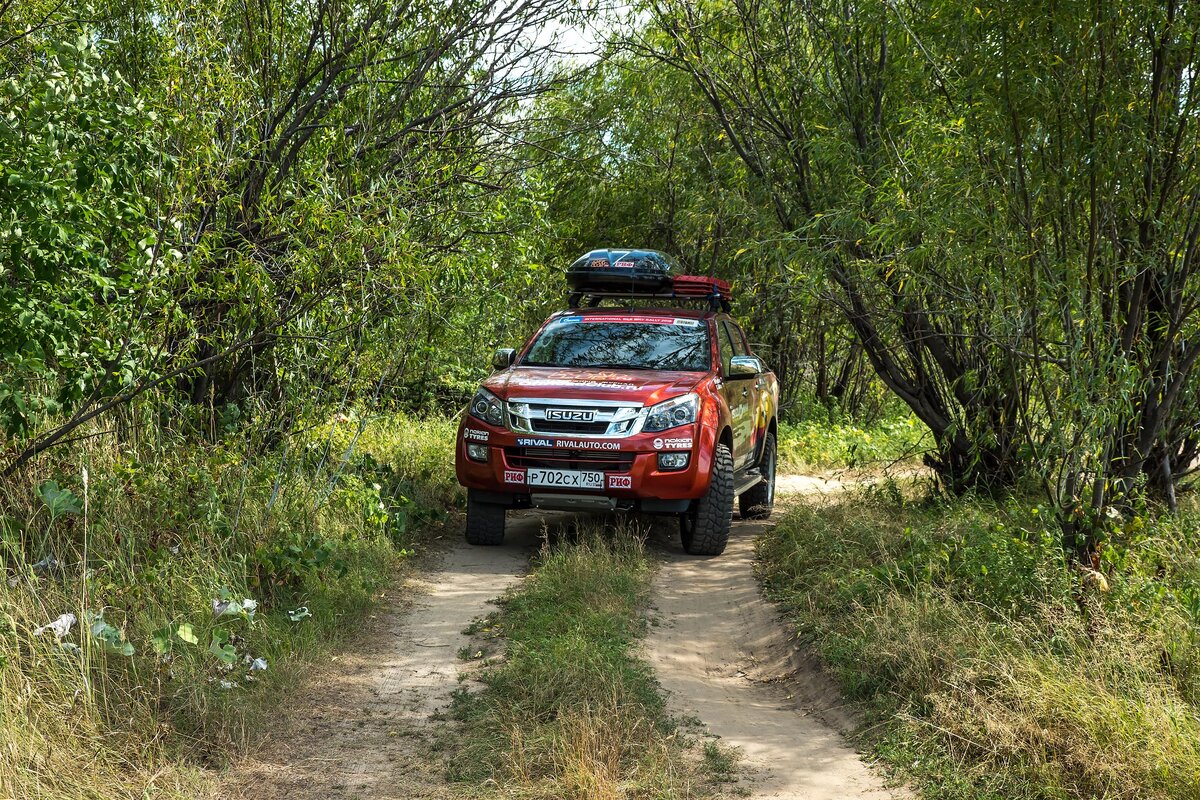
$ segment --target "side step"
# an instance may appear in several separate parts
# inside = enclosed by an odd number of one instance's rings
[[[735,475],[735,496],[739,496],[749,490],[763,481],[763,478],[759,470],[758,466],[754,466],[739,475]]]

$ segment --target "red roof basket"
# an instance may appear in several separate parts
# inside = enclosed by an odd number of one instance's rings
[[[679,297],[724,298],[729,298],[731,294],[730,282],[715,278],[699,276],[680,275],[673,278],[673,287],[675,296]]]
[[[690,301],[699,301],[706,302],[712,310],[730,311],[731,286],[729,282],[715,278],[701,276],[677,275],[670,280],[670,288],[657,290],[645,289],[630,289],[622,290],[606,288],[591,288],[572,292],[569,297],[570,308],[597,307],[605,299],[619,300],[652,299],[659,301],[670,300],[679,302]]]

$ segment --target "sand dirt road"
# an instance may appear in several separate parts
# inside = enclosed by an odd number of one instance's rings
[[[463,787],[447,787],[437,745],[438,736],[453,736],[452,724],[437,719],[467,667],[457,654],[469,642],[462,629],[491,610],[490,602],[520,580],[546,532],[554,535],[575,523],[572,515],[522,512],[511,515],[506,545],[495,548],[474,548],[458,542],[430,562],[428,571],[397,593],[404,599],[374,613],[348,647],[313,673],[304,692],[280,702],[279,724],[262,747],[231,770],[220,791],[221,797],[261,800],[387,800],[462,797]],[[663,559],[655,584],[657,624],[648,638],[647,651],[676,713],[698,717],[713,734],[742,751],[751,797],[775,800],[879,799],[905,796],[889,791],[837,731],[850,725],[839,709],[840,697],[815,667],[798,658],[770,604],[761,597],[752,570],[754,538],[765,529],[762,523],[737,522],[726,554],[713,560],[683,555],[672,520],[653,525],[651,549]],[[833,491],[841,485],[798,476],[780,476],[779,492]]]

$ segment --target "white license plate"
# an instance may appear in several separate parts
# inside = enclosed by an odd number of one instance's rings
[[[557,470],[552,469],[530,468],[527,472],[527,485],[534,486],[546,486],[559,488],[599,490],[603,488],[603,480],[604,476],[603,472],[587,471]]]

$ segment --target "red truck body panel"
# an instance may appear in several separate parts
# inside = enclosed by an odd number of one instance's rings
[[[697,421],[660,432],[637,432],[616,436],[542,430],[512,430],[508,424],[492,425],[464,411],[456,440],[456,470],[459,483],[469,488],[512,499],[515,506],[527,503],[529,494],[580,493],[580,489],[562,490],[547,486],[530,487],[526,481],[527,470],[540,467],[604,472],[603,487],[589,492],[622,501],[622,505],[665,511],[678,510],[707,491],[717,439],[725,435],[735,453],[744,453],[742,467],[753,467],[753,456],[768,430],[774,428],[778,405],[778,391],[773,373],[766,372],[756,378],[733,380],[722,374],[722,360],[718,342],[720,322],[733,320],[723,313],[690,309],[641,309],[601,308],[561,312],[550,317],[518,354],[515,365],[493,374],[481,385],[504,403],[543,408],[560,401],[566,408],[620,408],[631,413],[692,392],[700,399]],[[687,319],[709,327],[712,367],[707,371],[674,371],[523,366],[521,362],[544,328],[565,316],[652,325]],[[689,464],[683,469],[660,470],[658,453],[690,452]],[[485,445],[488,460],[481,461],[468,457],[467,444]]]

